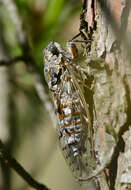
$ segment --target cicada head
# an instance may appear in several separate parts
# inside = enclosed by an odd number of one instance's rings
[[[63,51],[60,45],[56,42],[51,42],[51,44],[50,42],[46,48],[45,48],[43,52],[45,61],[45,64],[58,65],[61,63],[62,55],[62,51]]]
[[[50,89],[50,90],[55,91],[58,89],[58,85],[60,84],[61,80],[61,76],[63,71],[62,67],[62,63],[64,63],[63,58],[63,51],[64,51],[59,44],[55,42],[51,42],[44,50],[44,61],[45,59],[44,66],[44,74],[47,82]]]

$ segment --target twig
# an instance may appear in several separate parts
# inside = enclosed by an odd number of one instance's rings
[[[9,66],[19,61],[25,61],[25,58],[23,56],[19,56],[17,57],[11,58],[7,60],[0,60],[0,66]]]
[[[6,149],[4,145],[0,139],[0,160],[1,160],[11,168],[15,170],[30,186],[35,189],[40,190],[49,190],[45,185],[41,184],[31,177],[31,176],[17,161],[13,158],[11,156]]]
[[[7,9],[10,17],[15,27],[19,43],[22,45],[26,44],[27,42],[26,36],[24,31],[23,26],[22,17],[21,17],[17,8],[14,0],[1,0],[1,2]]]

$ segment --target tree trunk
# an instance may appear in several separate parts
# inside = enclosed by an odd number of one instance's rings
[[[89,45],[86,59],[88,75],[92,77],[93,75],[92,91],[92,102],[89,103],[91,108],[93,106],[92,118],[94,135],[93,135],[95,158],[96,156],[96,171],[100,174],[94,179],[96,183],[96,189],[103,190],[126,190],[131,188],[131,160],[131,121],[130,117],[131,109],[131,98],[130,94],[131,86],[131,67],[130,62],[131,58],[129,50],[131,45],[130,31],[131,12],[130,8],[131,3],[130,0],[110,0],[106,1],[102,0],[85,0],[83,4],[83,11],[81,21],[87,24],[84,31],[91,41]],[[99,170],[103,171],[99,173]]]

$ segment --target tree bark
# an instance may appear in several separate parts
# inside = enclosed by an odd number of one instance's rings
[[[131,45],[130,29],[131,13],[131,6],[130,0],[110,0],[106,1],[102,0],[85,0],[83,4],[82,22],[83,21],[87,24],[83,31],[86,32],[87,38],[91,40],[88,49],[86,62],[87,66],[88,75],[92,77],[93,75],[92,92],[92,102],[90,102],[90,111],[93,106],[93,112],[92,116],[94,136],[93,134],[95,156],[97,161],[96,168],[103,168],[95,180],[96,184],[96,189],[103,190],[123,190],[131,188],[131,150],[131,121],[130,117],[131,109],[131,97],[130,93],[131,89],[131,58],[129,49]]]

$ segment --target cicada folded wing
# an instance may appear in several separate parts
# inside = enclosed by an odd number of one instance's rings
[[[71,65],[73,60],[73,56],[68,52],[62,49],[60,45],[56,42],[52,42],[44,49],[45,65],[44,69],[45,73],[45,77],[52,94],[53,98],[58,121],[57,133],[59,141],[60,146],[64,156],[69,166],[73,172],[76,178],[79,180],[83,179],[84,180],[88,178],[92,172],[93,168],[94,161],[93,152],[93,148],[91,122],[90,115],[87,103],[85,100],[83,93],[78,83]]]

